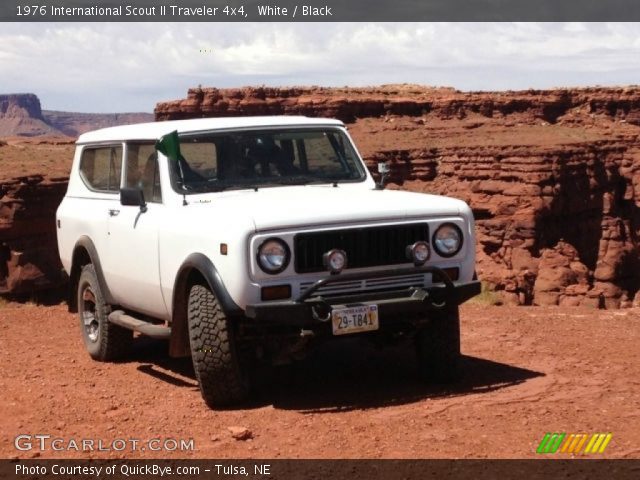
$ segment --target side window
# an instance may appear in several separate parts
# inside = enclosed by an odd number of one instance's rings
[[[161,203],[162,199],[157,154],[153,144],[127,144],[127,151],[125,187],[141,188],[144,194],[145,200],[152,203]]]
[[[83,151],[80,163],[80,173],[81,177],[87,186],[93,190],[112,193],[118,193],[120,185],[122,158],[122,146],[107,147],[85,148]]]

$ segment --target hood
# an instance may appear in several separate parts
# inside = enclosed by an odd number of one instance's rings
[[[297,186],[281,188],[264,188],[257,191],[232,191],[213,197],[207,195],[206,204],[209,208],[222,209],[236,217],[252,218],[257,231],[292,228],[304,226],[338,224],[369,221],[398,220],[409,218],[435,216],[455,216],[460,215],[464,202],[453,198],[402,191],[382,190],[374,190],[358,188],[323,186]]]

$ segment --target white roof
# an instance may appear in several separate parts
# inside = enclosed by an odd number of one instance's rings
[[[152,122],[118,126],[87,132],[79,136],[77,143],[82,143],[133,140],[155,140],[177,129],[179,133],[230,129],[239,128],[316,125],[321,126],[344,126],[342,122],[334,119],[314,118],[299,116],[250,116],[244,117],[206,118],[198,119]]]

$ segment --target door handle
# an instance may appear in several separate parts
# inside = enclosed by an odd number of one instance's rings
[[[120,212],[120,210],[114,209],[109,209],[109,215],[112,217],[117,216]]]

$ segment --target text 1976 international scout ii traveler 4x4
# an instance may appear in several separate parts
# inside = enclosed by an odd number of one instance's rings
[[[380,342],[406,338],[414,341],[420,370],[429,379],[443,383],[456,377],[460,352],[458,305],[481,290],[474,276],[474,220],[467,204],[452,198],[383,189],[373,181],[343,124],[336,120],[282,116],[185,120],[113,127],[86,133],[78,139],[68,190],[57,212],[58,245],[62,262],[71,282],[70,310],[78,311],[84,344],[93,359],[107,361],[121,358],[130,346],[134,332],[168,340],[171,356],[191,356],[203,398],[210,407],[228,406],[248,397],[252,367],[260,359],[278,363],[300,354],[318,342],[352,334]]]

